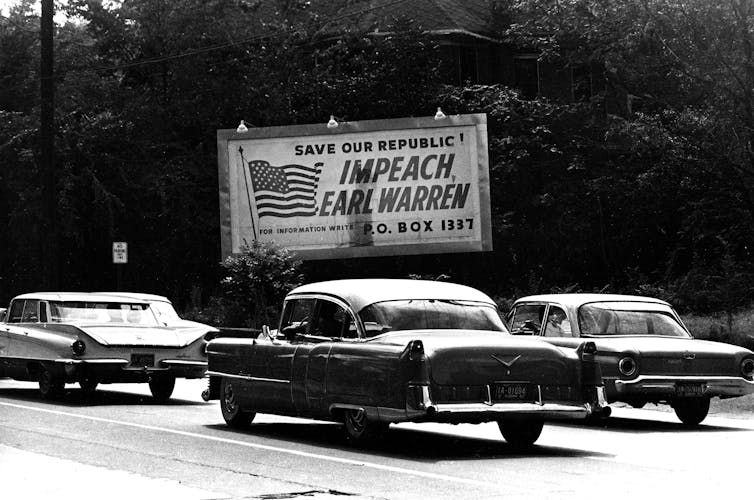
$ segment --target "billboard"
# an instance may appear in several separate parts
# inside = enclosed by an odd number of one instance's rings
[[[438,121],[430,117],[344,122],[333,128],[320,124],[257,128],[241,133],[234,130],[217,130],[220,202],[222,257],[240,253],[243,245],[253,240],[274,241],[292,251],[303,260],[492,250],[491,235],[486,114],[452,115]]]

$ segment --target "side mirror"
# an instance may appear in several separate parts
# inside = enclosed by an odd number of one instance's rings
[[[263,335],[269,339],[270,341],[274,341],[275,340],[268,325],[263,325],[262,327],[262,331]]]

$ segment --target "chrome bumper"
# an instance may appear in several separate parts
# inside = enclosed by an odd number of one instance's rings
[[[177,359],[168,359],[158,360],[155,366],[144,367],[140,366],[129,366],[129,361],[121,358],[76,359],[62,358],[54,359],[54,362],[65,366],[67,372],[74,370],[76,366],[85,366],[101,368],[108,367],[120,367],[123,371],[132,372],[159,372],[171,370],[206,370],[207,366],[207,361],[197,361]]]
[[[539,400],[534,402],[516,402],[494,403],[490,400],[485,402],[463,403],[436,403],[432,401],[429,387],[424,385],[409,386],[406,413],[407,420],[419,419],[426,420],[463,420],[464,415],[477,419],[494,420],[507,416],[534,416],[547,419],[584,419],[594,413],[600,413],[606,408],[607,404],[603,387],[597,387],[596,401],[594,403],[546,402],[541,399],[541,391],[538,390]]]
[[[754,381],[747,380],[742,377],[714,376],[709,377],[697,376],[640,376],[631,380],[621,380],[617,379],[614,381],[616,392],[622,395],[637,394],[671,395],[675,394],[677,384],[703,384],[705,388],[705,395],[714,396],[739,396],[754,393]]]

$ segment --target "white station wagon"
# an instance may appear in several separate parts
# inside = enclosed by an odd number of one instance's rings
[[[161,401],[169,399],[173,391],[176,378],[203,378],[206,372],[207,363],[205,335],[218,332],[215,328],[197,323],[190,326],[167,326],[158,316],[149,301],[135,295],[129,296],[101,293],[62,293],[46,292],[19,295],[12,300],[0,325],[0,376],[25,381],[38,381],[41,394],[46,398],[61,395],[66,383],[78,383],[84,391],[93,391],[100,383],[148,383],[153,397]]]

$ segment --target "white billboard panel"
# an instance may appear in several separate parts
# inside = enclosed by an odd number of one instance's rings
[[[222,249],[223,257],[240,252],[244,242],[273,240],[293,251],[302,259],[316,259],[491,250],[486,114],[450,116],[438,121],[430,117],[348,122],[331,129],[324,124],[261,128],[251,128],[245,133],[229,130],[218,130],[218,145]]]

